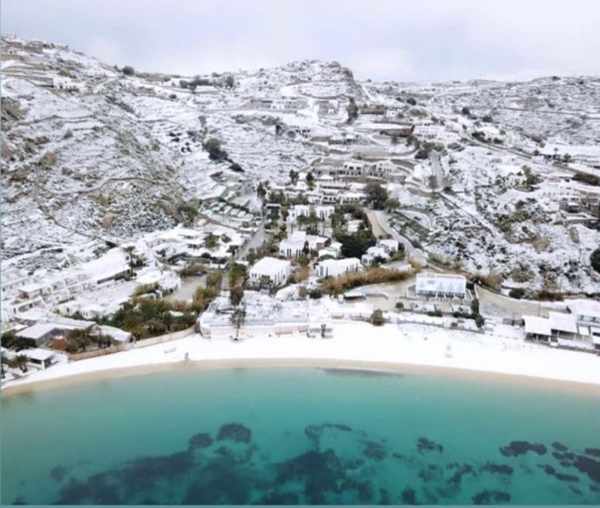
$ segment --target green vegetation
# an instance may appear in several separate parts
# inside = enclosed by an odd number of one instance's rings
[[[208,152],[210,160],[217,161],[222,161],[228,159],[228,155],[226,151],[222,147],[221,141],[214,137],[208,139],[202,143],[203,149]]]
[[[368,183],[366,187],[367,201],[371,203],[373,208],[378,210],[382,210],[385,206],[388,199],[388,193],[386,189],[382,187],[380,183],[376,182]]]
[[[35,345],[31,340],[17,337],[13,330],[3,333],[0,339],[0,343],[2,347],[13,350],[18,351],[29,348]]]
[[[369,320],[370,323],[375,326],[382,326],[385,322],[384,316],[383,315],[383,311],[380,309],[375,309],[372,313]]]
[[[18,368],[24,373],[28,371],[28,358],[24,355],[18,355],[11,359],[3,359],[3,363],[5,363],[8,367],[13,368]]]
[[[336,232],[335,236],[336,240],[342,244],[342,248],[341,250],[343,257],[355,257],[360,259],[366,252],[369,247],[375,245],[376,241],[374,236],[369,228],[364,228],[354,233],[350,233],[343,231]]]
[[[115,343],[111,336],[102,334],[92,334],[91,327],[87,329],[78,329],[72,330],[66,335],[65,340],[66,344],[65,349],[70,354],[84,352],[90,347],[96,347],[100,349],[109,347]]]
[[[598,248],[591,254],[590,259],[591,265],[594,270],[599,273],[600,273],[600,248]]]
[[[122,73],[127,76],[131,76],[135,75],[135,71],[133,67],[128,65],[127,65],[122,68]]]

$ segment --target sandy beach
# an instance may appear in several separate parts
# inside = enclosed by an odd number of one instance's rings
[[[86,360],[56,365],[44,371],[33,373],[25,378],[7,383],[2,389],[5,394],[16,393],[35,388],[55,386],[68,382],[147,373],[179,365],[213,368],[270,367],[274,366],[293,367],[351,368],[365,370],[384,370],[403,371],[418,368],[430,371],[458,372],[479,379],[492,375],[542,381],[556,386],[570,384],[600,393],[600,359],[596,355],[553,349],[516,340],[465,332],[447,330],[417,325],[387,325],[377,328],[364,322],[335,322],[332,339],[308,338],[304,335],[254,337],[238,342],[227,339],[207,339],[195,334],[175,341]]]

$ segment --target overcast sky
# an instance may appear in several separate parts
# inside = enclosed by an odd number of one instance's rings
[[[317,0],[2,0],[1,33],[64,43],[111,64],[129,64],[140,70],[190,74],[274,66],[301,59],[336,60],[352,69],[358,78],[430,81],[473,78],[526,79],[543,75],[600,75],[600,0]]]

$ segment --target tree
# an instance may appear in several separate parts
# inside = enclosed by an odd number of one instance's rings
[[[597,248],[591,255],[590,260],[592,268],[597,272],[600,273],[600,248]]]
[[[239,332],[244,323],[246,316],[246,310],[244,305],[238,305],[235,309],[231,316],[231,321],[236,330],[236,334],[234,340],[239,340]]]
[[[380,210],[384,208],[385,204],[388,199],[388,191],[377,182],[372,182],[367,184],[366,188],[367,200],[372,203],[373,208]]]
[[[260,182],[257,187],[257,195],[260,199],[264,199],[266,195],[266,189],[262,182]]]
[[[372,325],[377,326],[382,326],[385,322],[384,316],[383,315],[383,311],[380,309],[375,309],[371,315],[369,320]]]
[[[292,184],[292,185],[296,185],[298,181],[299,175],[294,169],[291,169],[289,173],[289,177]]]
[[[358,107],[354,99],[355,98],[350,97],[349,99],[349,103],[346,108],[347,112],[347,123],[351,123],[355,121],[358,117]]]
[[[228,276],[229,278],[229,284],[230,288],[237,286],[242,286],[245,281],[247,273],[246,268],[244,265],[234,262],[233,262],[230,268]]]
[[[122,73],[127,76],[131,76],[135,75],[135,71],[133,67],[128,65],[127,65],[122,68]]]
[[[311,191],[314,187],[315,183],[314,184],[315,180],[313,173],[309,171],[306,176],[306,182],[310,190],[311,188]]]
[[[230,75],[227,75],[224,82],[226,87],[229,88],[233,88],[235,85],[235,81],[233,75],[229,74]]]
[[[211,250],[217,247],[218,243],[218,237],[212,233],[208,233],[204,241],[206,248],[211,249]]]
[[[391,198],[387,199],[384,206],[387,211],[392,211],[397,209],[400,207],[400,203],[398,199],[394,198]]]
[[[230,288],[230,303],[235,307],[239,306],[243,300],[244,294],[244,289],[242,284],[240,284]]]
[[[344,257],[355,257],[360,259],[362,255],[366,253],[367,249],[375,244],[375,239],[370,229],[366,228],[360,230],[353,234],[339,231],[336,235],[336,240],[342,244],[341,252]]]
[[[221,141],[214,137],[210,138],[203,142],[202,146],[204,150],[208,152],[210,160],[216,161],[220,161],[228,159],[228,155],[226,151],[222,149]]]

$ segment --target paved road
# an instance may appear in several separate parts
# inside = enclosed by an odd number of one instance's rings
[[[372,228],[373,233],[376,238],[380,238],[388,235],[399,242],[403,244],[408,259],[415,259],[421,263],[426,262],[426,257],[424,253],[413,246],[409,239],[403,236],[390,226],[388,222],[386,213],[382,211],[367,209],[365,207],[365,212]]]

